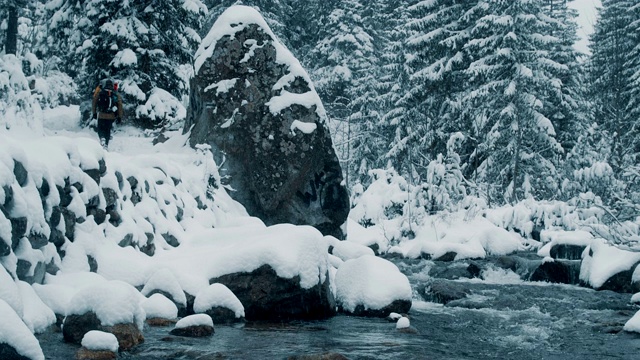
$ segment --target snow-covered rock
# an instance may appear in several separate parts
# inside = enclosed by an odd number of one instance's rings
[[[626,331],[640,333],[640,311],[638,311],[633,317],[626,322],[623,329]]]
[[[141,305],[146,313],[147,323],[151,325],[164,325],[168,324],[170,320],[176,319],[178,315],[178,310],[174,302],[170,300],[165,296],[156,292],[148,298],[142,301]]]
[[[356,259],[349,260],[342,264],[335,275],[336,289],[336,303],[342,311],[356,315],[386,317],[392,312],[401,313],[407,313],[411,307],[412,301],[412,294],[411,287],[407,278],[394,264],[384,259],[373,256],[363,256]]]
[[[345,222],[349,211],[348,193],[342,182],[342,173],[326,123],[326,113],[309,77],[298,61],[278,40],[260,14],[251,7],[236,5],[228,8],[215,22],[195,55],[195,74],[190,87],[190,99],[185,131],[190,131],[190,145],[210,144],[215,157],[226,159],[222,175],[228,175],[233,197],[245,206],[249,214],[260,218],[268,225],[283,223],[312,225],[327,235],[342,237],[341,225]]]
[[[93,330],[86,333],[83,337],[81,343],[82,346],[89,350],[98,351],[104,350],[113,352],[117,352],[119,347],[118,343],[118,339],[113,334],[100,331]]]
[[[29,329],[23,322],[13,308],[2,299],[0,299],[0,327],[0,352],[6,359],[31,360],[44,360],[45,358],[38,341]]]
[[[151,295],[158,293],[162,294],[175,303],[178,309],[178,315],[182,316],[186,316],[187,298],[175,276],[169,269],[163,268],[154,272],[146,283],[141,291],[142,295],[149,297]]]
[[[610,245],[601,240],[594,240],[587,250],[581,264],[580,279],[586,284],[594,289],[603,290],[610,290],[618,292],[627,292],[634,293],[640,291],[640,272],[638,265],[640,262],[640,253],[627,251],[618,248]]]
[[[229,323],[243,320],[245,315],[244,308],[240,301],[225,285],[216,283],[200,291],[195,298],[193,308],[195,313],[204,313],[210,316],[214,323]]]
[[[84,288],[78,291],[70,301],[67,313],[63,326],[63,334],[65,341],[79,343],[87,332],[93,330],[105,331],[112,333],[117,337],[120,344],[120,349],[126,350],[144,341],[142,330],[145,318],[145,314],[140,304],[142,296],[138,291],[129,284],[117,280],[98,285]]]
[[[56,323],[56,316],[52,309],[43,302],[34,290],[30,284],[19,280],[17,283],[24,306],[24,311],[23,320],[31,332],[38,333],[44,332],[47,328]]]
[[[206,314],[196,314],[185,317],[177,322],[173,330],[171,330],[170,334],[178,336],[193,337],[202,337],[214,335],[214,329],[213,322],[210,316]]]

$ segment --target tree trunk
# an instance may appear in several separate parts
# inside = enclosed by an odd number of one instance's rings
[[[9,5],[8,14],[8,26],[6,31],[5,48],[5,53],[17,55],[17,45],[18,23],[18,9],[16,5]]]

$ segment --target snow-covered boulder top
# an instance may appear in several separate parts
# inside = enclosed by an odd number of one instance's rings
[[[178,321],[175,326],[176,329],[182,329],[193,326],[208,326],[213,327],[213,322],[210,316],[206,314],[195,314],[186,317]]]
[[[215,283],[199,292],[195,298],[193,308],[196,313],[203,313],[214,307],[223,307],[233,311],[236,318],[245,317],[244,307],[236,296],[223,284]]]
[[[286,223],[314,225],[326,235],[343,236],[340,227],[346,219],[349,209],[348,193],[342,184],[342,173],[325,120],[326,114],[319,97],[308,75],[299,62],[278,40],[257,11],[247,6],[232,6],[219,17],[197,51],[195,63],[196,71],[191,81],[189,107],[184,131],[189,133],[190,146],[210,145],[215,158],[224,157],[226,161],[220,173],[229,179],[229,185],[235,190],[229,194],[244,206],[249,214],[261,218],[267,225]]]
[[[114,280],[95,286],[84,288],[77,292],[68,305],[67,315],[82,315],[88,312],[94,312],[103,326],[112,326],[118,324],[124,324],[133,323],[142,331],[145,318],[145,314],[140,304],[142,296],[134,287],[124,282],[118,280]]]
[[[15,349],[18,354],[33,360],[44,360],[45,358],[41,348],[37,340],[13,309],[4,300],[0,299],[0,344],[6,344]]]
[[[116,336],[110,333],[94,330],[93,330],[86,333],[82,339],[81,345],[89,350],[100,351],[105,351],[118,352],[119,344]]]
[[[310,227],[283,224],[265,228],[260,226],[242,229],[236,228],[220,228],[200,231],[179,247],[159,258],[166,266],[178,272],[203,275],[210,279],[233,273],[248,273],[264,265],[269,265],[280,277],[290,279],[299,276],[300,286],[305,289],[311,288],[325,281],[328,267],[327,256],[328,245],[318,231]]]
[[[410,308],[412,292],[408,278],[392,263],[382,258],[368,255],[346,261],[338,270],[335,276],[336,288],[336,301],[343,310],[353,313],[359,313],[364,310],[365,315],[368,310],[382,310],[388,307],[393,303],[398,301],[408,303]],[[374,314],[380,316],[386,316],[394,310],[390,309],[387,313]],[[407,312],[409,308],[403,308],[395,312]]]

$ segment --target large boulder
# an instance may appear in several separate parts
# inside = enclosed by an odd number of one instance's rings
[[[210,280],[211,284],[217,283],[224,284],[240,301],[244,308],[246,319],[251,321],[258,320],[270,320],[321,319],[330,317],[335,314],[335,301],[330,289],[329,277],[327,273],[325,281],[307,289],[300,286],[300,277],[286,278],[280,277],[270,265],[264,265],[250,272],[241,272],[224,275]]]
[[[215,23],[196,54],[195,75],[191,82],[190,105],[184,132],[190,131],[190,145],[206,144],[210,145],[215,158],[224,164],[220,170],[234,190],[230,195],[245,206],[249,214],[261,218],[266,224],[287,223],[312,225],[326,235],[343,236],[340,226],[345,222],[349,211],[348,193],[342,183],[342,172],[327,129],[325,111],[308,75],[297,60],[278,40],[257,11],[246,6],[233,6],[226,10]]]

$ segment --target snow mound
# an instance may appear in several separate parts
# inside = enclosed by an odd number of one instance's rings
[[[189,327],[194,326],[209,326],[213,327],[213,322],[210,316],[206,314],[196,314],[185,317],[177,322],[174,329],[180,329]]]
[[[24,304],[24,313],[23,320],[31,332],[36,333],[44,332],[47,328],[56,322],[56,317],[52,309],[47,306],[40,298],[30,284],[19,280],[17,284]]]
[[[176,303],[186,308],[187,302],[186,296],[173,273],[168,269],[164,268],[157,271],[150,277],[141,291],[142,295],[147,296],[155,290],[160,290],[170,295]]]
[[[250,272],[264,265],[268,265],[273,268],[279,277],[290,279],[296,276],[300,276],[300,286],[306,290],[325,281],[328,265],[327,253],[328,245],[319,231],[309,226],[297,226],[289,224],[281,224],[268,227],[257,226],[249,227],[208,229],[196,232],[179,247],[159,258],[162,264],[178,273],[203,275],[207,280],[231,273]]]
[[[224,285],[219,283],[215,283],[204,289],[197,294],[194,303],[193,308],[196,313],[203,313],[214,307],[222,307],[227,308],[234,312],[236,318],[244,317],[245,315],[244,308],[242,304],[232,291]]]
[[[170,300],[162,294],[157,293],[142,301],[141,305],[145,312],[147,318],[152,318],[173,319],[177,318],[178,310],[175,304]]]
[[[344,262],[335,275],[336,291],[336,300],[345,310],[353,312],[359,304],[368,309],[376,310],[381,309],[397,300],[411,300],[412,292],[408,278],[392,263],[384,259],[373,256],[362,256],[362,257]]]
[[[50,308],[55,313],[65,317],[68,305],[77,291],[70,287],[65,285],[47,284],[43,285],[39,284],[32,284],[33,289],[46,306]]]
[[[586,231],[580,230],[571,231],[557,230],[546,230],[541,232],[541,241],[546,244],[538,250],[538,255],[543,257],[550,256],[550,251],[553,246],[562,244],[569,245],[588,246],[592,244],[594,240],[594,238],[592,234]]]
[[[45,358],[38,341],[26,325],[22,321],[16,312],[4,300],[0,299],[0,323],[0,343],[5,343],[14,348],[21,355],[33,360],[44,360]]]
[[[17,314],[22,317],[24,312],[24,308],[20,292],[16,283],[13,279],[7,272],[3,266],[0,266],[0,300],[4,300],[8,305],[12,307]]]
[[[364,245],[355,242],[349,241],[341,241],[333,237],[329,236],[325,237],[333,248],[332,254],[344,261],[345,261],[367,255],[374,255],[374,251],[370,248]]]
[[[402,317],[397,321],[396,325],[396,329],[400,329],[409,328],[410,326],[410,320],[406,317]]]
[[[89,350],[96,351],[105,351],[117,352],[119,348],[119,344],[116,336],[110,333],[94,330],[93,330],[86,333],[82,338],[81,345]]]
[[[141,294],[132,286],[124,282],[116,280],[112,280],[100,285],[84,288],[77,292],[70,302],[67,315],[82,315],[88,312],[94,312],[104,326],[112,326],[118,324],[134,323],[141,331],[145,318],[145,314],[140,304]]]
[[[638,311],[631,319],[626,322],[623,329],[626,331],[640,333],[640,311]]]

